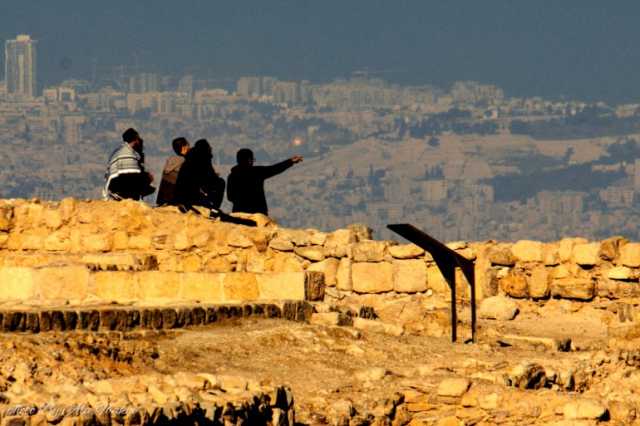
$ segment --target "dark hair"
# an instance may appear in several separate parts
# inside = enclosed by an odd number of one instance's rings
[[[183,137],[178,137],[172,141],[172,147],[174,151],[177,155],[181,155],[182,148],[187,145],[188,145],[188,141]]]
[[[212,158],[212,151],[210,145],[206,139],[200,139],[195,143],[193,148],[189,151],[189,155],[192,159],[196,159],[196,161],[206,161],[210,162]]]
[[[254,155],[252,151],[247,148],[243,148],[238,151],[236,155],[237,163],[240,164],[244,164],[254,159]]]
[[[129,143],[139,138],[139,134],[136,130],[132,128],[128,128],[123,134],[122,137],[124,142]]]

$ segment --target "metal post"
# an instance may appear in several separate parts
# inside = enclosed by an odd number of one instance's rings
[[[456,288],[455,267],[447,265],[442,271],[446,280],[450,286],[451,294],[450,310],[451,324],[451,341],[456,343],[457,337],[457,320],[456,297]]]
[[[471,327],[472,341],[476,343],[476,329],[477,325],[476,312],[475,275],[475,267],[473,261],[450,249],[444,244],[409,224],[391,224],[386,227],[422,248],[433,256],[434,260],[450,287],[451,293],[451,339],[454,343],[457,339],[456,285],[455,268],[459,267],[462,271],[469,284],[470,288]]]

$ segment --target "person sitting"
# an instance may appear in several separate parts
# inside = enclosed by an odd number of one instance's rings
[[[299,156],[295,156],[279,163],[269,166],[254,166],[254,157],[253,153],[250,149],[244,148],[237,151],[237,165],[232,168],[227,180],[227,198],[233,205],[232,212],[257,213],[268,215],[268,210],[266,198],[264,190],[264,181],[269,178],[279,174],[283,172],[295,164],[303,161],[303,157]]]
[[[108,164],[107,171],[105,175],[106,183],[102,193],[105,199],[119,200],[126,199],[140,200],[144,197],[153,193],[155,189],[151,184],[153,181],[153,175],[145,170],[144,165],[144,161],[143,140],[135,129],[129,128],[123,134],[123,144],[112,153],[109,159]]]
[[[211,163],[212,157],[211,147],[206,139],[201,139],[196,142],[194,146],[186,155],[185,160],[178,174],[175,195],[175,203],[185,208],[185,210],[191,210],[193,206],[200,206],[212,209],[219,209],[223,199],[225,186],[225,182],[215,171]]]
[[[189,152],[190,146],[189,142],[184,137],[180,137],[172,140],[172,147],[176,155],[168,158],[165,163],[156,201],[158,206],[175,204],[175,192],[178,175],[181,168],[185,160],[185,155]]]

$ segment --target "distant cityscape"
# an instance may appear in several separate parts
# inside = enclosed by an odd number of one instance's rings
[[[375,70],[357,70],[349,77],[328,82],[282,81],[273,76],[240,76],[233,81],[190,73],[166,75],[135,66],[94,67],[88,79],[70,79],[45,87],[39,86],[37,41],[24,34],[5,42],[5,74],[0,86],[0,141],[6,154],[0,174],[3,179],[0,196],[57,199],[68,196],[98,199],[108,153],[118,145],[124,128],[136,127],[144,137],[148,165],[157,176],[174,137],[207,138],[214,148],[215,167],[224,177],[235,161],[235,153],[241,146],[254,149],[259,163],[274,162],[298,153],[307,157],[304,164],[268,183],[271,213],[284,226],[332,229],[356,222],[368,223],[380,237],[392,237],[384,228],[388,222],[413,222],[445,240],[519,239],[526,238],[551,240],[572,235],[601,239],[615,234],[637,239],[640,235],[636,222],[640,206],[640,104],[613,105],[567,100],[509,97],[496,85],[470,81],[455,82],[447,88],[433,85],[402,86],[382,80]]]

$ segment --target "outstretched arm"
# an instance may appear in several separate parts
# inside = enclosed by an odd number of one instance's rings
[[[303,157],[299,156],[294,156],[294,157],[273,165],[269,166],[258,166],[261,172],[262,177],[265,179],[272,177],[283,172],[295,164],[303,161]]]

